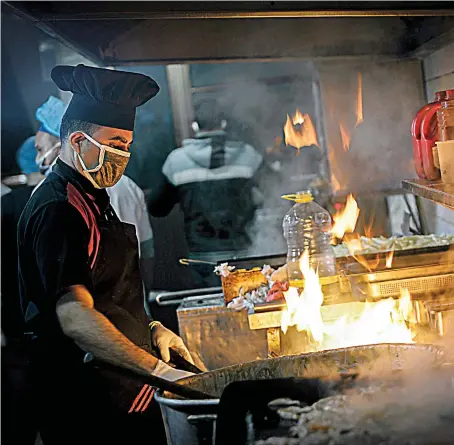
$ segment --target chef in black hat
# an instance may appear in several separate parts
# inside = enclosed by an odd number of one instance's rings
[[[52,72],[52,78],[59,88],[74,94],[62,121],[60,135],[62,144],[60,158],[53,170],[29,201],[20,219],[18,237],[20,293],[27,326],[37,336],[34,369],[38,424],[44,444],[131,443],[144,439],[154,444],[164,443],[164,432],[160,415],[152,398],[154,389],[105,368],[83,363],[87,354],[106,362],[144,374],[175,381],[190,374],[167,365],[170,347],[192,362],[191,356],[180,338],[159,323],[147,319],[143,303],[143,293],[139,269],[138,245],[134,226],[120,222],[110,204],[105,188],[113,186],[121,177],[129,161],[136,108],[154,97],[159,91],[158,85],[147,75],[80,66],[56,66]],[[158,350],[162,361],[151,354]]]

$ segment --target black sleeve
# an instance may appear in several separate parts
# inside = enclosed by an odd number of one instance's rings
[[[168,215],[179,200],[178,191],[176,187],[168,181],[164,174],[160,185],[153,190],[148,201],[148,210],[151,215],[155,217],[163,217]]]
[[[42,285],[45,291],[45,304],[55,304],[66,288],[72,285],[84,285],[91,290],[88,249],[89,237],[89,230],[84,220],[78,211],[69,203],[61,201],[46,205],[35,214],[32,228],[33,248]]]

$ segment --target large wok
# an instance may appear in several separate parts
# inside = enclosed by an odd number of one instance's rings
[[[344,373],[355,373],[372,378],[382,379],[392,372],[397,370],[422,372],[443,362],[443,350],[433,345],[380,344],[369,346],[363,346],[261,360],[232,366],[183,379],[178,382],[216,397],[220,397],[225,387],[233,382],[248,380],[261,380],[292,377],[319,378],[335,378]],[[180,399],[170,393],[159,391],[155,397],[160,405],[166,429],[168,445],[190,445],[207,444],[212,445],[214,441],[216,416],[219,399],[195,400]]]

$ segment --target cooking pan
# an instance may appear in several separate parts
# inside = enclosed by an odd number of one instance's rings
[[[218,398],[215,399],[197,400],[184,400],[164,391],[158,391],[155,397],[160,405],[166,429],[168,445],[183,445],[214,444],[215,422],[218,410],[219,400],[225,388],[231,383],[248,380],[259,380],[280,379],[289,377],[335,379],[342,375],[354,373],[363,376],[381,379],[395,371],[410,371],[414,369],[419,372],[442,363],[444,358],[444,352],[441,348],[431,345],[401,344],[377,344],[379,345],[362,346],[261,360],[232,366],[182,379],[179,383]]]

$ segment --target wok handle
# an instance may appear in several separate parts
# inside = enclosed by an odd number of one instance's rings
[[[181,397],[188,399],[202,400],[205,399],[214,399],[216,398],[204,392],[184,386],[176,382],[169,381],[152,375],[143,375],[125,368],[119,367],[98,359],[94,358],[92,360],[84,362],[91,366],[112,371],[121,375],[129,379],[135,380],[140,382],[157,388],[163,391],[167,391]]]
[[[194,373],[195,374],[199,374],[203,373],[203,371],[193,364],[188,361],[174,350],[175,349],[170,348],[169,350],[170,354],[170,362],[174,364],[177,368],[178,369]]]

